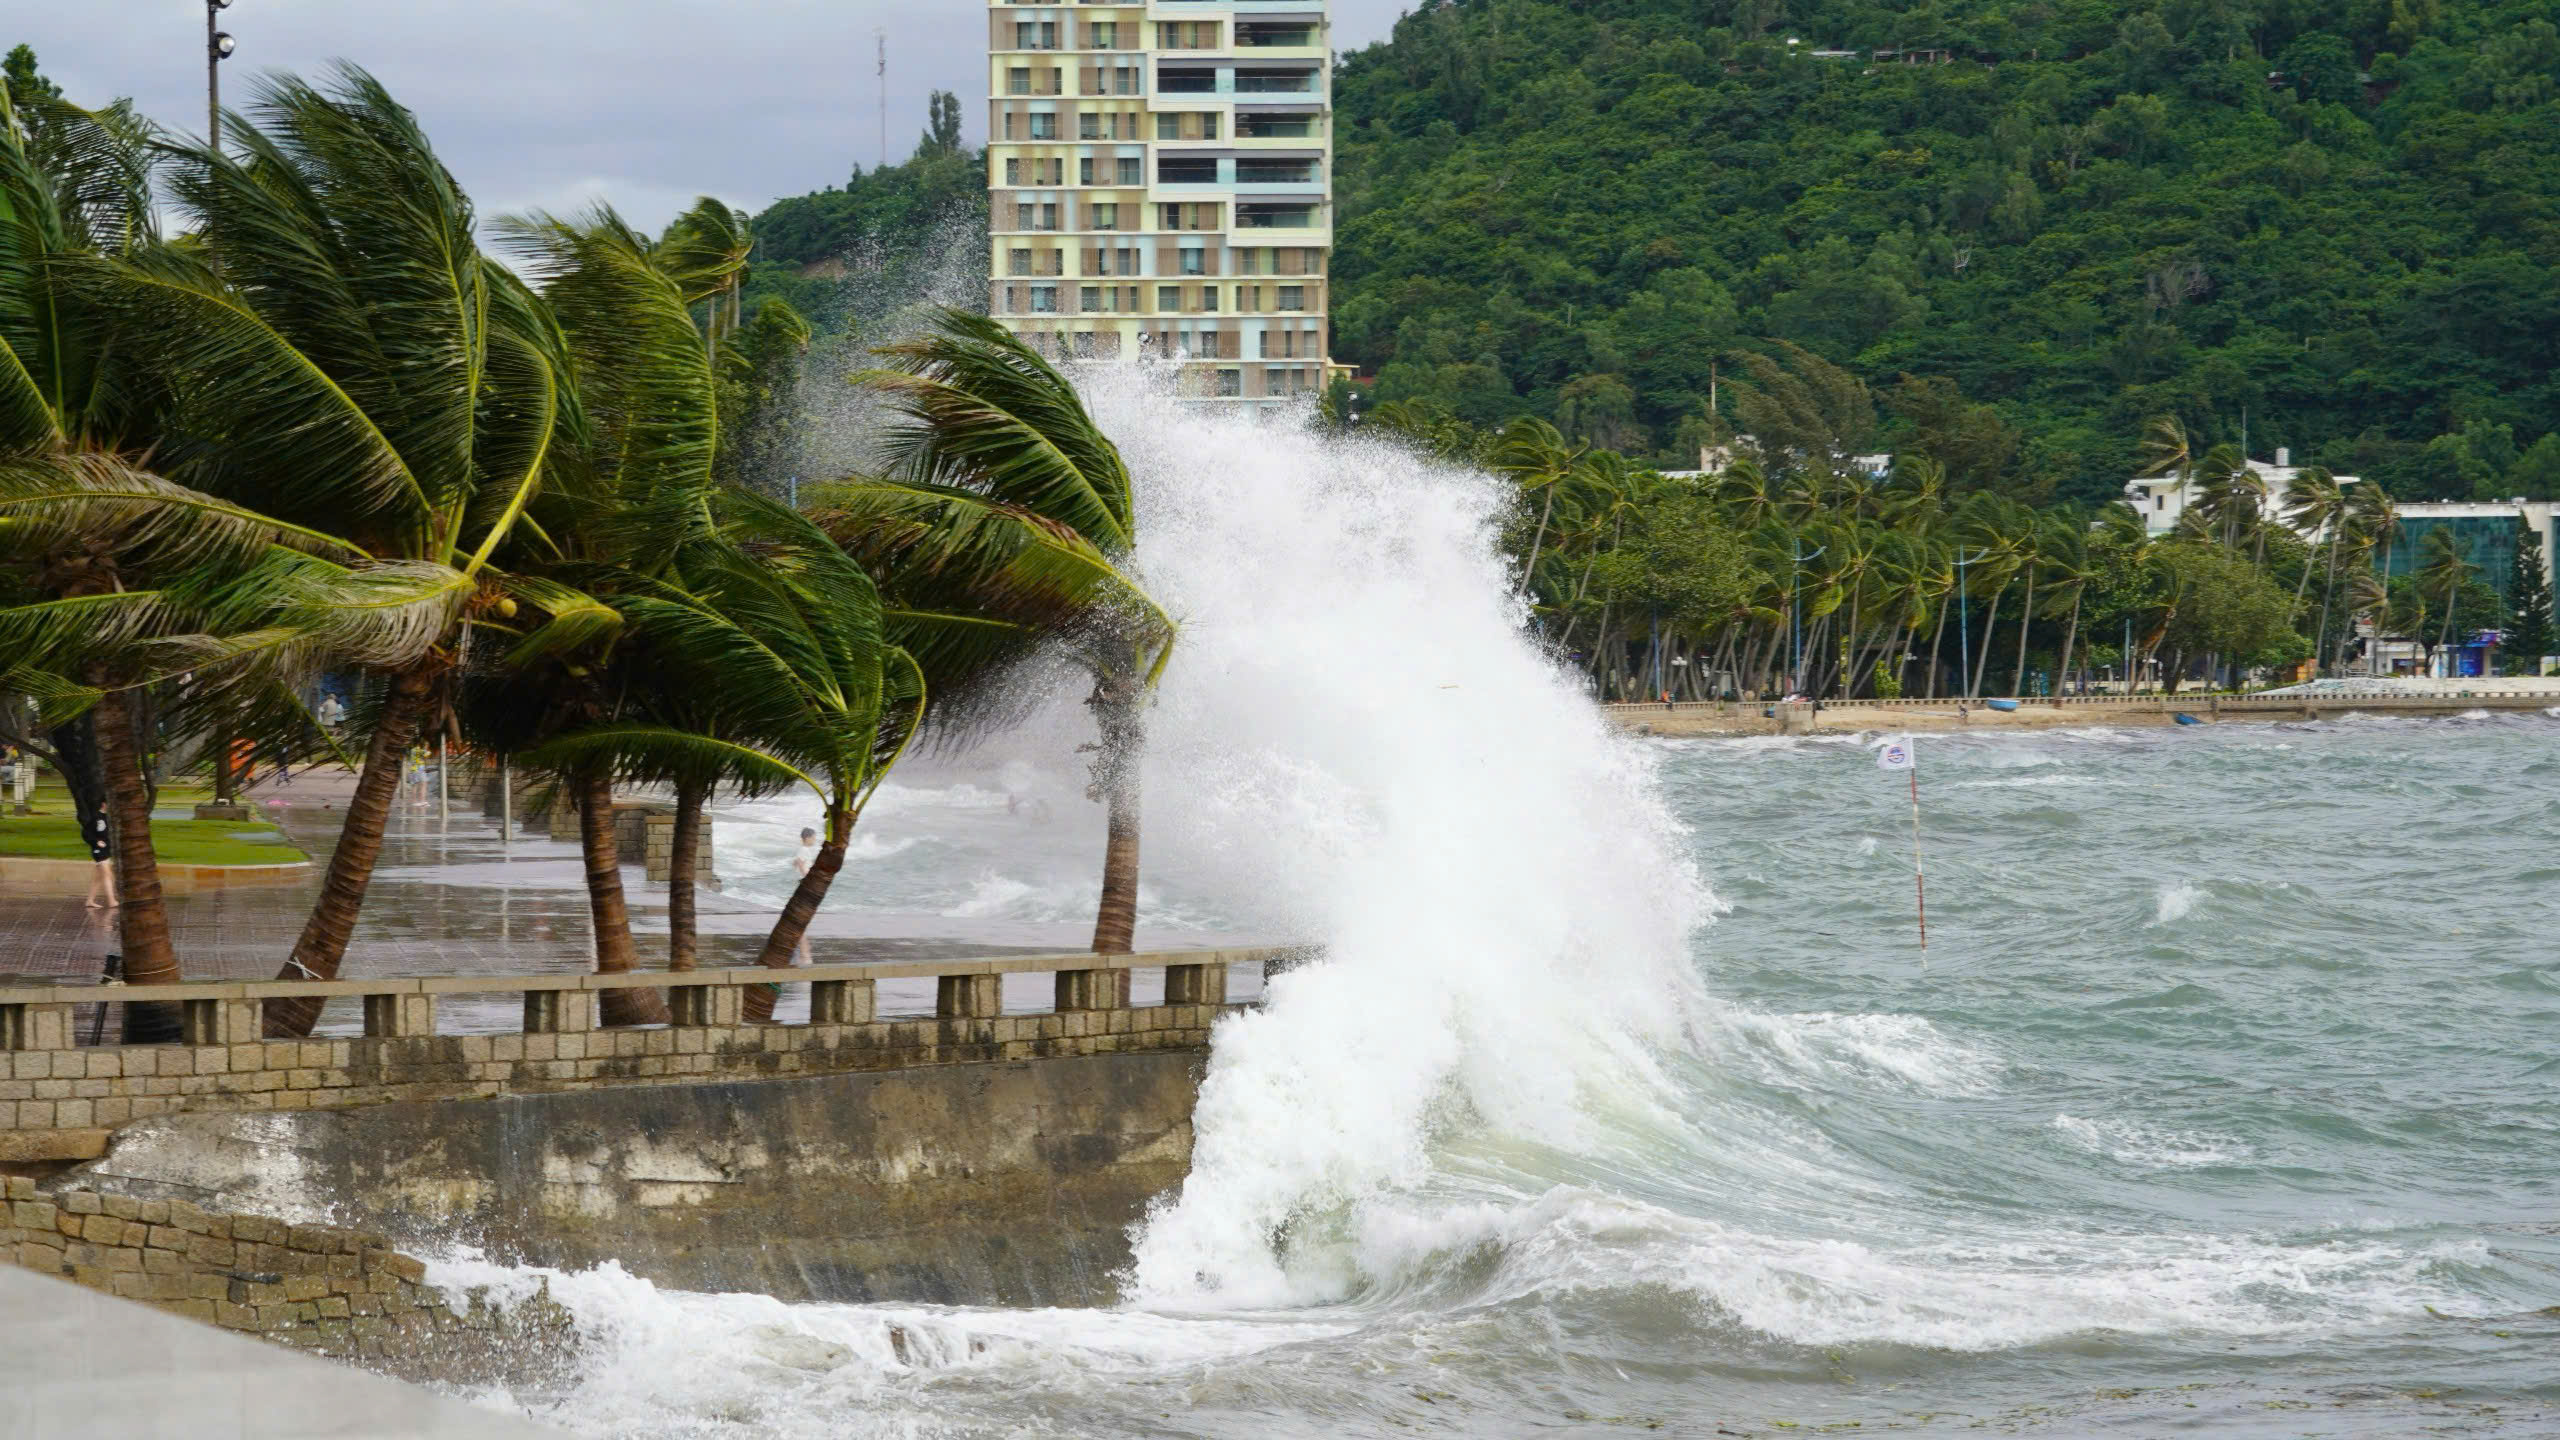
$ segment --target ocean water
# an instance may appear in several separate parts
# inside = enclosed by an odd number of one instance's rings
[[[2347,1435],[2560,1434],[2560,719],[2540,715],[1922,737],[1919,749],[1930,946],[1917,944],[1909,789],[1855,741],[1619,739],[1529,644],[1490,536],[1505,497],[1486,480],[1111,393],[1102,396],[1149,494],[1144,567],[1187,626],[1151,730],[1147,913],[1180,929],[1321,939],[1329,953],[1216,1033],[1191,1179],[1142,1224],[1117,1306],[1070,1310],[818,1305],[663,1291],[613,1269],[549,1278],[589,1338],[589,1369],[569,1392],[486,1397],[588,1436],[1286,1436],[1912,1433]],[[1077,710],[1067,690],[1050,713],[988,750],[918,768],[866,827],[845,907],[1071,925],[1087,913],[1100,824],[1079,796]],[[730,814],[723,858],[794,822],[777,809]]]

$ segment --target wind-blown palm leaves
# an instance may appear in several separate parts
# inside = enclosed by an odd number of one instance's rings
[[[407,749],[441,699],[475,625],[522,601],[568,624],[610,622],[568,589],[514,581],[491,566],[551,474],[551,446],[563,395],[543,308],[518,279],[475,248],[472,209],[408,113],[368,75],[345,68],[327,92],[286,76],[265,84],[247,122],[228,123],[229,151],[183,148],[169,152],[173,198],[197,228],[197,246],[147,248],[83,266],[74,285],[110,311],[157,373],[178,377],[163,451],[174,478],[201,492],[336,540],[362,559],[338,577],[364,594],[334,615],[325,642],[338,661],[371,668],[388,688],[319,900],[281,974],[289,978],[334,976],[350,941]],[[308,1033],[316,1003],[272,1002],[266,1018],[271,1033]]]
[[[819,853],[768,937],[759,963],[786,968],[838,873],[861,809],[922,721],[925,694],[920,667],[886,639],[881,603],[869,574],[805,517],[749,492],[731,491],[715,499],[722,543],[692,546],[664,578],[630,576],[610,589],[629,624],[633,674],[645,681],[686,687],[683,726],[649,721],[603,724],[565,734],[532,752],[537,761],[591,772],[611,765],[639,778],[727,777],[753,789],[805,784],[826,811]],[[750,996],[750,1019],[770,1018],[770,991]]]
[[[149,132],[122,107],[94,114],[47,98],[13,105],[0,86],[0,563],[17,573],[22,601],[0,613],[0,688],[42,699],[55,722],[94,707],[97,746],[105,767],[122,898],[118,919],[127,977],[146,984],[180,979],[149,833],[150,805],[132,699],[146,685],[166,691],[162,729],[179,728],[192,716],[262,718],[277,735],[295,707],[280,680],[308,651],[307,624],[327,618],[327,603],[302,581],[321,556],[355,558],[328,536],[282,524],[164,479],[142,461],[169,406],[169,386],[118,333],[119,317],[76,283],[90,267],[124,260],[154,247]]]
[[[1133,942],[1139,849],[1139,758],[1145,705],[1171,654],[1179,627],[1126,568],[1137,537],[1130,477],[1124,461],[1062,375],[994,322],[962,312],[944,310],[931,334],[883,350],[891,365],[858,378],[887,395],[900,416],[889,429],[890,474],[842,480],[813,497],[815,519],[882,581],[890,637],[918,661],[947,720],[963,725],[997,699],[990,683],[1002,666],[1054,641],[1092,677],[1091,705],[1100,733],[1089,792],[1108,807],[1109,836],[1093,946],[1099,953],[1126,953]]]

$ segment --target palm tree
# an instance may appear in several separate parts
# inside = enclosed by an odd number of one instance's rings
[[[363,559],[326,577],[348,598],[317,643],[377,674],[386,692],[318,901],[280,974],[282,978],[332,978],[344,962],[406,755],[424,720],[439,710],[469,630],[526,598],[550,615],[549,628],[610,625],[612,614],[554,586],[536,594],[492,566],[553,469],[551,446],[563,394],[542,305],[513,274],[476,249],[471,208],[414,120],[369,74],[345,67],[327,93],[288,75],[262,85],[249,123],[235,116],[224,130],[234,149],[175,149],[173,201],[197,225],[197,247],[147,250],[88,266],[79,283],[110,307],[160,373],[182,376],[173,477],[207,494],[338,540]],[[267,1004],[269,1034],[307,1034],[320,1006],[303,999]]]
[[[1139,862],[1139,763],[1146,705],[1172,654],[1179,626],[1127,567],[1137,539],[1130,475],[1117,449],[1083,407],[1072,385],[1044,359],[986,317],[946,309],[932,334],[881,350],[894,364],[859,378],[888,397],[904,418],[888,435],[893,471],[884,477],[851,477],[814,496],[813,518],[880,580],[891,640],[914,656],[954,727],[1004,702],[985,683],[997,668],[1048,639],[1091,677],[1090,706],[1099,730],[1088,794],[1108,807],[1108,836],[1093,947],[1097,953],[1125,953],[1132,947]]]
[[[2288,484],[2285,499],[2285,515],[2296,530],[2315,537],[2327,532],[2326,574],[2319,632],[2314,649],[2315,666],[2322,662],[2329,611],[2334,598],[2337,556],[2350,506],[2343,489],[2328,469],[2314,465],[2299,470]],[[2298,581],[2294,604],[2297,612],[2303,602],[2311,569],[2307,558]]]
[[[1539,515],[1520,580],[1521,591],[1528,594],[1555,503],[1557,491],[1574,471],[1586,448],[1567,441],[1555,427],[1542,419],[1525,415],[1502,427],[1491,453],[1493,469],[1509,477],[1525,492],[1543,492]]]
[[[2458,608],[2461,590],[2477,570],[2454,540],[2450,527],[2440,525],[2427,531],[2420,543],[2422,562],[2415,573],[2416,586],[2422,592],[2432,592],[2440,598],[2441,617],[2438,638],[2429,653],[2447,646]]]
[[[712,500],[717,536],[687,549],[664,580],[632,575],[608,589],[629,622],[637,675],[687,689],[686,724],[613,722],[567,733],[530,752],[533,759],[584,773],[613,769],[644,778],[736,778],[752,788],[805,784],[826,808],[820,851],[767,937],[758,963],[787,969],[841,867],[861,810],[922,722],[923,674],[910,655],[887,642],[880,596],[868,574],[806,517],[753,492],[730,490]],[[748,996],[749,1019],[770,1019],[773,992],[759,989]]]
[[[131,701],[151,689],[176,703],[154,707],[162,732],[245,705],[272,715],[280,677],[300,654],[279,622],[286,569],[267,562],[279,545],[332,552],[329,540],[174,484],[147,466],[170,400],[167,378],[138,363],[115,314],[80,283],[87,268],[147,252],[158,245],[151,192],[150,131],[122,105],[95,113],[42,97],[12,97],[0,81],[0,559],[19,572],[31,602],[0,612],[0,644],[13,690],[44,697],[55,721],[88,711],[105,775],[122,906],[117,917],[126,978],[137,984],[173,983],[181,978],[150,832],[151,789],[141,761],[148,742]]]
[[[2347,525],[2354,533],[2352,538],[2358,552],[2350,572],[2370,573],[2372,558],[2377,552],[2387,555],[2400,524],[2396,504],[2379,483],[2367,482],[2349,497]],[[2336,651],[2340,664],[2353,632],[2352,624],[2342,626]],[[2376,604],[2351,604],[2351,614],[2366,614],[2377,608]]]

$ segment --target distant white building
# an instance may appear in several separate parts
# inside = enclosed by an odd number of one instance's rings
[[[2123,489],[2126,500],[2144,519],[2149,534],[2156,536],[2173,531],[2187,508],[2201,497],[2201,482],[2194,478],[2181,481],[2173,477],[2149,477],[2130,480]],[[2283,500],[2293,480],[2305,467],[2292,467],[2288,448],[2279,447],[2272,464],[2251,459],[2244,463],[2266,485],[2277,518],[2283,518]],[[2333,477],[2341,488],[2361,483],[2360,477],[2342,475]]]
[[[1726,443],[1703,446],[1699,456],[1699,468],[1693,471],[1661,471],[1667,478],[1711,478],[1724,474],[1737,460],[1747,457],[1759,459],[1766,453],[1752,435],[1740,433]],[[1894,456],[1890,453],[1850,455],[1845,462],[1847,469],[1880,479],[1891,472]]]

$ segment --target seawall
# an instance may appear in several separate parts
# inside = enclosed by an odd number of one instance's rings
[[[2560,695],[2549,691],[2517,692],[2480,691],[2409,697],[2247,696],[2101,696],[2025,700],[2014,711],[1995,711],[1977,701],[1966,705],[1953,700],[1868,700],[1819,706],[1748,701],[1704,701],[1663,704],[1612,704],[1601,707],[1615,726],[1630,733],[1668,737],[1721,737],[2106,726],[2159,726],[2175,724],[2181,714],[2203,723],[2284,722],[2363,714],[2447,717],[2474,711],[2540,711],[2560,706]]]
[[[1265,949],[1098,956],[1091,953],[797,968],[788,978],[812,985],[806,1023],[747,1023],[744,998],[778,977],[765,969],[196,984],[152,987],[0,986],[0,1164],[44,1184],[246,1217],[352,1225],[418,1251],[469,1243],[505,1261],[578,1268],[609,1260],[678,1289],[759,1291],[787,1298],[1083,1305],[1110,1300],[1131,1224],[1188,1172],[1192,1112],[1211,1028],[1224,1013],[1231,970],[1264,971],[1293,952]],[[81,1010],[102,1000],[169,1005],[183,1018],[180,1044],[82,1045]],[[360,1003],[364,1035],[266,1040],[266,1004],[298,998]],[[517,992],[524,1020],[504,1033],[445,1033],[437,1001],[448,994]],[[599,1029],[604,995],[634,987],[666,989],[672,1025]],[[879,1017],[882,981],[929,986],[930,1017]],[[1131,1004],[1139,970],[1161,971],[1162,1004]],[[1047,1011],[1018,1008],[1034,985],[1055,996]]]
[[[106,1157],[77,1171],[80,1185],[264,1215],[357,1217],[407,1248],[430,1252],[466,1242],[505,1262],[581,1268],[611,1260],[655,1283],[688,1290],[760,1292],[791,1300],[1084,1305],[1112,1298],[1112,1273],[1128,1261],[1127,1227],[1187,1173],[1202,1052],[1195,1046],[1174,1051],[1115,1053],[783,1079],[584,1089],[325,1110],[168,1116],[127,1128]]]

